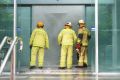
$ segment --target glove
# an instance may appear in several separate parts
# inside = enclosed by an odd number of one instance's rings
[[[78,54],[80,54],[80,50],[81,46],[80,43],[77,43],[75,47]]]

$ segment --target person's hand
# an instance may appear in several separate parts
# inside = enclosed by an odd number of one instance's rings
[[[76,49],[77,53],[79,54],[80,53],[79,49]]]
[[[45,49],[49,49],[49,46],[46,46]]]
[[[49,48],[46,47],[45,49],[47,50]]]
[[[76,49],[77,52],[79,52],[79,49]]]
[[[62,46],[62,44],[59,45]]]
[[[32,47],[32,45],[30,45],[30,50]]]

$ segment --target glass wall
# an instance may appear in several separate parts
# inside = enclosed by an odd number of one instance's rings
[[[31,7],[26,7],[18,6],[17,11],[17,36],[22,38],[23,42],[23,48],[24,46],[22,53],[22,55],[17,49],[17,54],[18,52],[17,57],[17,70],[21,70],[27,66],[27,68],[28,68],[30,60],[30,53],[29,42],[31,27],[31,23],[32,25],[31,20],[31,16],[32,18],[31,13],[32,15],[31,11]]]
[[[0,3],[0,36],[1,34],[0,38],[0,42],[1,40],[4,36],[12,36],[13,34],[13,5],[11,5],[9,4],[13,1],[11,0],[1,0]]]
[[[119,72],[120,70],[120,64],[119,60],[120,54],[119,55],[120,49],[119,51],[120,44],[119,39],[120,41],[120,36],[119,38],[120,32],[120,28],[119,24],[120,20],[119,15],[120,17],[120,11],[119,9],[120,5],[120,1],[118,0],[99,0],[99,27],[98,29],[99,33],[98,38],[99,36],[99,46],[98,44],[99,50],[99,71],[102,72]]]
[[[120,64],[120,60],[119,62],[120,53],[119,55],[120,49],[120,35],[119,37],[120,33],[120,0],[116,0],[116,22],[117,34],[117,38],[116,36],[117,42],[116,40],[117,44],[116,43],[117,47],[117,56],[118,54],[117,58],[117,63],[119,68]]]
[[[4,37],[5,36],[13,37],[13,3],[12,5],[13,0],[0,0],[0,43],[1,41]],[[2,49],[0,52],[0,60],[1,62],[4,58],[8,49],[9,45],[6,44]],[[4,69],[9,71],[10,69],[10,60],[9,60],[5,68],[7,69]]]
[[[92,6],[86,6],[86,14],[85,12],[86,17],[85,15],[87,27],[90,31],[91,33],[91,38],[89,43],[88,54],[88,62],[92,71],[96,70],[95,69],[95,29],[94,31],[95,25],[95,10],[94,5],[90,5]]]

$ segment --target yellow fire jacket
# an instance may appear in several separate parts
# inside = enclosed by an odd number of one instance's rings
[[[83,46],[88,46],[88,42],[91,37],[90,31],[86,28],[84,27],[85,28],[81,28],[78,30],[78,34],[77,43],[79,43]]]
[[[73,45],[76,41],[77,38],[74,30],[67,28],[65,29],[64,29],[59,33],[58,38],[58,42],[60,46],[60,44],[63,45]]]
[[[40,47],[46,48],[44,47],[49,48],[49,41],[47,33],[43,28],[35,28],[37,29],[33,30],[30,40],[30,45]]]

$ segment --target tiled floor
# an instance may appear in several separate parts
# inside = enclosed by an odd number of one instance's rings
[[[72,76],[74,75],[66,75],[68,76],[64,75],[55,76],[51,75],[52,76],[48,75],[42,76],[40,75],[36,75],[38,76],[16,76],[16,80],[120,80],[120,77],[118,76],[100,76],[102,77],[98,76],[100,77],[92,76],[93,75],[90,76],[86,76],[76,75]],[[0,80],[9,80],[11,79],[7,76],[4,76],[0,78]]]
[[[120,80],[120,76],[118,75],[102,75],[96,76],[91,70],[87,69],[71,69],[73,70],[69,69],[63,70],[55,69],[51,69],[47,68],[49,69],[43,69],[41,70],[37,69],[31,70],[27,70],[24,72],[17,73],[16,78],[16,80]],[[9,74],[3,73],[3,74],[0,78],[0,80],[10,80],[10,78]]]

